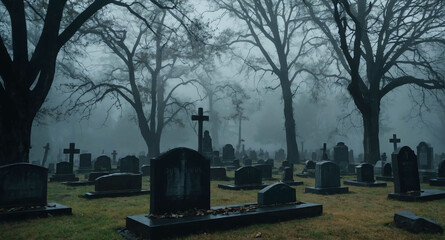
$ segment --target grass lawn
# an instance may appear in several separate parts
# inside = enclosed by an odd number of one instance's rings
[[[409,210],[420,216],[427,217],[440,223],[445,227],[445,199],[420,203],[401,202],[387,199],[387,194],[393,192],[393,183],[389,182],[387,188],[372,188],[348,186],[351,193],[339,195],[320,195],[304,193],[304,187],[314,185],[314,179],[293,177],[304,182],[304,186],[295,186],[297,193],[297,200],[323,204],[323,216],[268,224],[253,225],[227,231],[221,231],[187,236],[181,239],[254,239],[257,234],[261,233],[260,239],[390,239],[445,239],[445,235],[431,234],[413,234],[397,228],[393,224],[393,213],[404,210]],[[21,239],[124,239],[116,232],[120,228],[125,227],[125,217],[129,215],[148,213],[149,207],[150,195],[115,198],[107,198],[90,200],[80,197],[86,192],[94,190],[94,186],[69,187],[59,183],[48,183],[48,202],[55,202],[72,207],[73,216],[64,216],[0,223],[0,239],[4,240]],[[217,184],[228,182],[211,181],[211,206],[256,202],[258,190],[240,191],[224,190],[217,188]],[[143,177],[143,189],[149,189],[148,177]],[[422,188],[435,188],[445,190],[445,187],[431,187],[427,184],[422,184]],[[301,171],[302,165],[297,165],[297,172]],[[353,178],[347,176],[341,181]],[[233,178],[232,171],[227,174]]]

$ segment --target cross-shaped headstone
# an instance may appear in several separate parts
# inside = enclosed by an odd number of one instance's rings
[[[46,163],[48,152],[50,150],[49,143],[47,143],[43,148],[45,149],[44,156],[42,162],[42,166],[44,167]]]
[[[326,147],[326,143],[323,143],[323,150],[322,148],[323,151],[322,160],[328,160],[327,151]]]
[[[80,153],[80,149],[75,149],[75,143],[70,143],[70,145],[69,149],[64,149],[63,152],[65,154],[69,154],[69,161],[72,165],[73,164],[74,154],[78,154]]]
[[[397,149],[397,143],[400,143],[401,140],[396,137],[396,134],[393,134],[393,138],[388,140],[390,141],[388,142],[393,143],[394,149],[394,153]]]
[[[192,121],[198,121],[198,152],[201,153],[202,153],[202,147],[203,129],[203,121],[209,121],[209,117],[203,115],[203,108],[198,108],[198,115],[192,115]]]
[[[117,162],[116,161],[116,157],[117,153],[116,150],[113,150],[112,154],[111,154],[113,157],[113,163]]]

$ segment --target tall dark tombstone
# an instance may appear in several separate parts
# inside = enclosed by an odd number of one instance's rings
[[[329,160],[329,156],[327,152],[327,147],[326,145],[328,144],[324,143],[323,144],[322,152],[322,156],[321,160],[324,161],[325,161]]]
[[[419,169],[433,169],[433,155],[434,157],[433,149],[428,143],[424,142],[420,142],[418,146],[417,147],[417,153],[418,163]]]
[[[203,108],[198,108],[198,115],[192,115],[192,121],[198,121],[198,152],[202,154],[203,152],[202,144],[203,134],[203,121],[209,121],[209,117],[203,115]]]
[[[139,160],[137,157],[133,156],[127,156],[121,159],[120,160],[120,172],[123,173],[140,173]]]
[[[345,186],[346,185],[350,185],[366,187],[386,187],[387,185],[386,183],[380,182],[376,182],[374,179],[374,167],[372,164],[366,163],[362,163],[356,167],[357,175],[357,180],[350,180],[344,181]]]
[[[73,181],[77,181],[80,179],[77,177],[75,177],[75,175],[73,172],[73,167],[72,163],[68,162],[60,162],[56,164],[56,172],[50,179],[51,182],[58,182]]]
[[[436,190],[430,189],[423,189],[421,192],[420,186],[419,175],[417,161],[417,157],[412,149],[407,146],[404,146],[397,151],[395,155],[396,157],[392,159],[392,164],[394,179],[394,193],[390,193],[387,198],[405,201],[424,201],[445,198],[445,191]]]
[[[286,159],[285,150],[281,148],[281,149],[278,150],[275,154],[275,159],[276,161],[281,162],[285,160]]]
[[[100,155],[102,156],[97,157],[95,162],[94,163],[94,171],[101,172],[99,171],[106,172],[112,171],[111,170],[111,161],[110,157],[109,157],[105,155]]]
[[[344,172],[348,171],[349,158],[349,154],[348,147],[343,143],[345,142],[339,142],[334,148],[334,155],[333,159],[335,163],[339,166],[341,171]]]
[[[175,148],[163,154],[156,158],[151,159],[150,187],[151,191],[150,202],[150,214],[162,214],[168,212],[173,212],[195,208],[200,209],[210,209],[210,161],[196,151],[186,148]]]
[[[205,130],[207,131],[204,131],[204,134],[202,142],[203,145],[202,148],[203,153],[207,155],[212,155],[213,151],[212,142],[212,140],[209,134],[209,131]]]
[[[223,148],[222,156],[222,160],[225,162],[233,162],[234,159],[235,161],[235,151],[232,145],[230,144],[226,144]]]
[[[340,170],[337,164],[333,162],[329,161],[321,161],[316,164],[315,173],[315,187],[306,187],[304,191],[308,193],[325,194],[337,194],[348,193],[349,191],[348,187],[344,187],[340,185]]]
[[[92,154],[90,153],[82,153],[81,155],[80,153],[79,170],[78,168],[79,172],[93,171],[92,170],[92,164],[91,160],[92,158]]]
[[[18,163],[0,166],[0,209],[16,208],[14,211],[0,211],[0,221],[16,219],[22,219],[28,217],[43,217],[50,214],[52,215],[71,214],[71,208],[55,203],[47,204],[47,187],[48,169],[41,166],[25,163]]]
[[[445,186],[445,159],[443,159],[440,163],[438,169],[437,178],[430,179],[430,181],[429,181],[431,186]]]

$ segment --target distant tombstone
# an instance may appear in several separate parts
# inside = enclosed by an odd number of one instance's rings
[[[144,155],[139,155],[139,168],[140,168],[144,165],[150,165],[150,158],[148,156]]]
[[[133,156],[127,156],[121,159],[120,160],[120,172],[123,173],[139,173],[140,171],[139,164],[139,160],[137,157]]]
[[[246,166],[251,166],[252,164],[252,159],[248,158],[244,158],[243,161],[243,165]]]
[[[438,178],[445,178],[445,159],[444,159],[440,162],[439,166],[438,171]]]
[[[381,160],[384,162],[386,162],[387,158],[387,156],[385,152],[381,155]]]
[[[56,172],[50,179],[51,182],[57,182],[72,181],[76,181],[80,180],[73,174],[73,167],[72,163],[68,162],[60,162],[56,164]]]
[[[223,167],[211,167],[210,170],[210,179],[213,180],[217,180],[222,181],[229,180],[229,179],[226,174],[226,169]]]
[[[382,176],[387,177],[392,177],[392,168],[390,163],[385,163],[383,169],[383,171]]]
[[[204,157],[196,151],[186,148],[175,148],[163,154],[156,158],[151,159],[150,187],[151,191],[150,202],[150,214],[162,214],[168,212],[173,212],[196,208],[205,210],[210,209],[210,162]]]
[[[284,183],[275,183],[265,188],[258,192],[258,204],[261,205],[266,205],[279,204],[295,202],[296,200],[296,190],[288,185]]]
[[[395,193],[405,193],[413,191],[416,192],[420,191],[420,186],[419,175],[418,171],[417,158],[414,152],[409,147],[405,146],[400,149],[396,152],[397,157],[393,160],[392,164],[394,176],[394,187]]]
[[[439,165],[437,174],[437,178],[430,179],[429,182],[431,186],[445,186],[445,159],[441,161]]]
[[[292,182],[294,181],[293,176],[293,172],[292,168],[289,167],[285,167],[283,172],[282,181],[282,182],[286,183],[288,182]]]
[[[92,170],[92,165],[91,160],[92,156],[91,153],[82,153],[81,155],[80,153],[79,170]]]
[[[337,194],[348,193],[349,191],[348,187],[340,186],[340,170],[337,164],[333,162],[329,161],[321,161],[316,164],[315,173],[315,187],[306,187],[304,191],[309,193],[324,194]]]
[[[260,185],[262,184],[262,180],[261,171],[258,169],[254,167],[250,166],[246,166],[240,168],[235,171],[235,185],[239,186],[242,185]]]
[[[61,162],[56,164],[56,174],[73,174],[73,167],[71,163],[69,162]]]
[[[272,166],[267,164],[257,164],[252,166],[260,170],[261,172],[262,179],[266,180],[271,179],[272,179]]]
[[[354,153],[352,149],[350,149],[348,155],[348,159],[349,163],[354,163],[355,161],[354,157]]]
[[[234,150],[233,146],[230,144],[226,144],[223,148],[222,156],[223,160],[224,161],[228,161],[230,162],[234,160],[235,159]]]
[[[117,164],[116,157],[118,154],[115,149],[114,151],[113,149],[113,152],[111,154],[113,158],[112,159],[112,164]]]
[[[434,154],[433,153],[433,149],[430,145],[425,142],[420,142],[418,146],[417,147],[417,153],[418,165],[420,169],[433,169],[433,158]]]
[[[257,164],[266,164],[265,160],[261,159],[260,158],[257,162]]]
[[[111,161],[110,157],[106,156],[107,155],[104,155],[97,157],[95,162],[94,163],[94,171],[111,171]]]
[[[339,142],[334,148],[334,162],[340,167],[341,171],[347,171],[349,162],[349,153],[348,148],[343,142]]]
[[[374,167],[374,171],[375,175],[380,176],[383,174],[383,169],[385,162],[381,160],[377,161]]]
[[[209,131],[205,130],[207,131],[204,131],[203,142],[203,147],[202,145],[203,151],[203,153],[211,153],[213,152],[212,141],[212,140],[209,134]]]
[[[272,159],[267,159],[265,163],[266,164],[268,164],[272,166],[273,169],[274,167],[274,160]]]
[[[8,165],[0,166],[0,208],[24,207],[31,206],[45,206],[47,203],[47,169],[37,165],[25,163],[17,163]]]
[[[287,158],[286,157],[284,149],[279,149],[275,154],[275,160],[279,162],[283,161]]]
[[[356,167],[357,171],[357,181],[362,182],[374,182],[374,170],[372,165],[368,163],[361,163],[360,165]]]
[[[91,198],[114,197],[131,196],[136,195],[147,194],[150,192],[147,190],[142,190],[142,174],[126,173],[115,173],[102,176],[95,179],[95,192],[87,192],[84,197],[91,199]]]
[[[240,163],[238,159],[234,159],[236,160],[233,160],[233,165],[236,169],[240,167]]]
[[[305,163],[305,167],[307,170],[311,169],[315,169],[316,166],[316,162],[311,160],[307,160]]]
[[[252,161],[256,161],[257,159],[257,153],[253,150],[249,152],[249,157]]]
[[[150,165],[144,165],[141,167],[141,171],[143,176],[149,176],[150,174]]]
[[[55,164],[53,163],[49,163],[48,168],[48,173],[54,173],[55,171]]]

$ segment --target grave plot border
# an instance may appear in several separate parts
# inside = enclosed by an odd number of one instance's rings
[[[321,204],[310,203],[306,202],[302,202],[298,205],[288,205],[288,204],[276,206],[259,207],[252,212],[246,212],[242,213],[236,212],[225,215],[219,214],[215,215],[193,216],[189,216],[181,218],[167,219],[150,219],[147,214],[134,215],[126,217],[126,230],[139,237],[146,238],[155,239],[195,233],[226,229],[233,229],[243,226],[261,223],[273,223],[278,221],[282,221],[303,218],[313,217],[322,215],[323,209]],[[257,204],[257,202],[233,205],[212,207],[211,209],[219,209],[229,207],[236,207]],[[124,230],[120,232],[124,237],[128,237]]]

